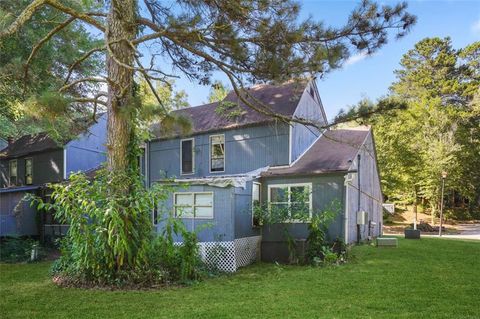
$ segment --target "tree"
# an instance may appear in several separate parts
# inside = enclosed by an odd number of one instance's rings
[[[73,124],[74,120],[89,115],[91,111],[84,108],[72,108],[64,109],[46,108],[41,105],[32,105],[34,96],[39,101],[51,94],[53,88],[62,86],[69,66],[80,57],[82,51],[85,52],[98,45],[99,41],[89,34],[80,23],[72,21],[61,30],[50,41],[46,41],[48,33],[69,17],[65,14],[60,13],[52,8],[46,7],[32,16],[30,22],[12,36],[7,37],[2,40],[0,48],[0,121],[1,125],[0,137],[4,138],[47,130],[52,134],[54,129],[59,129],[63,123]],[[19,1],[0,1],[0,16],[4,17],[5,21],[1,20],[0,25],[3,29],[14,16],[18,16],[30,1],[23,0]],[[101,71],[103,64],[100,56],[92,55],[90,59],[75,71],[74,78],[92,76]],[[88,88],[78,86],[74,88],[79,93],[83,92],[88,94]],[[35,43],[44,41],[41,51],[34,49]],[[30,58],[29,67],[25,69],[25,64]],[[59,115],[68,115],[58,119]],[[61,136],[63,132],[58,132],[57,136]]]
[[[389,198],[416,204],[417,198],[422,198],[429,203],[433,217],[439,205],[441,172],[448,171],[447,189],[454,190],[472,202],[476,202],[480,191],[479,175],[480,163],[478,157],[480,146],[478,137],[480,133],[478,103],[475,99],[480,83],[478,68],[480,61],[480,41],[459,50],[453,49],[449,38],[426,38],[416,44],[414,49],[408,51],[401,60],[401,68],[396,71],[397,81],[391,85],[391,97],[406,102],[408,108],[374,116],[368,121],[373,125],[376,137],[380,170],[384,184],[384,191]]]
[[[106,54],[106,72],[100,77],[88,77],[76,79],[59,90],[77,102],[106,103],[108,112],[108,168],[115,172],[123,172],[129,167],[128,150],[134,128],[132,122],[139,107],[134,101],[134,73],[141,74],[152,89],[151,80],[165,81],[174,76],[164,71],[157,61],[158,57],[168,60],[176,69],[192,79],[208,85],[215,70],[226,74],[236,92],[243,101],[260,112],[286,120],[284,116],[272,113],[268,108],[248,99],[248,93],[241,90],[245,82],[272,81],[282,81],[308,74],[323,74],[339,66],[352,53],[359,50],[372,53],[386,43],[389,29],[396,30],[396,37],[404,36],[415,21],[414,17],[405,12],[406,4],[380,7],[374,3],[365,0],[353,12],[343,28],[327,28],[311,19],[298,23],[299,6],[293,2],[259,1],[232,2],[228,1],[182,1],[176,6],[166,6],[155,0],[145,0],[141,8],[136,0],[119,0],[107,2],[96,11],[87,11],[72,1],[62,2],[55,0],[34,0],[0,33],[0,37],[11,36],[26,24],[30,23],[35,13],[46,8],[65,14],[68,18],[51,32],[51,38],[73,20],[80,21],[105,34],[103,43],[87,52],[70,67],[74,70],[85,63],[93,53],[102,52]],[[98,93],[88,97],[79,97],[72,93],[73,87],[93,83],[104,83],[108,88],[108,94]],[[157,54],[152,55],[149,68],[143,67],[138,48],[148,42],[155,46]]]
[[[323,75],[340,66],[350,55],[360,51],[370,54],[378,50],[386,43],[390,31],[394,32],[396,37],[404,36],[415,22],[415,17],[406,12],[407,5],[403,3],[393,6],[384,6],[365,0],[354,10],[343,27],[333,28],[312,20],[298,21],[299,6],[292,1],[257,0],[235,1],[226,0],[210,1],[184,0],[166,4],[158,0],[144,0],[141,4],[136,0],[114,0],[102,2],[97,6],[79,6],[75,0],[32,0],[19,15],[0,32],[0,39],[14,35],[31,22],[34,15],[43,10],[53,10],[66,16],[65,20],[52,29],[46,37],[53,40],[57,33],[73,21],[79,21],[103,35],[101,43],[89,51],[82,52],[81,57],[71,64],[63,86],[53,85],[52,90],[65,99],[65,103],[89,103],[94,110],[97,104],[105,105],[108,113],[107,146],[107,167],[111,177],[106,198],[109,209],[99,227],[108,230],[109,237],[114,238],[120,234],[138,233],[144,226],[138,226],[136,215],[146,213],[132,206],[137,171],[138,142],[137,129],[142,116],[142,105],[135,81],[135,75],[143,77],[166,117],[168,109],[156,91],[153,82],[158,81],[165,83],[181,74],[201,84],[211,84],[215,71],[224,73],[240,100],[260,113],[288,122],[292,120],[286,116],[272,112],[270,107],[254,99],[244,88],[246,84],[260,82],[281,82],[305,76]],[[142,241],[139,235],[136,242],[126,241],[110,250],[116,253],[114,268],[119,270],[129,268],[142,250],[135,246]],[[91,58],[93,54],[104,54],[106,71],[94,76],[75,78],[70,75]],[[84,95],[77,93],[78,86],[98,85],[107,88],[107,93],[101,90]],[[321,124],[298,118],[295,122],[317,127]],[[34,45],[33,56],[41,49],[45,42]],[[122,221],[121,226],[110,228],[111,220]],[[25,61],[27,68],[33,59]],[[153,52],[148,56],[143,55],[148,51]],[[88,4],[93,1],[82,1]]]
[[[222,83],[223,82],[217,81],[212,85],[208,98],[208,103],[218,102],[223,100],[227,95],[229,91],[229,89]]]

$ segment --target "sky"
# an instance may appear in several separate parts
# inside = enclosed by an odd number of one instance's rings
[[[388,93],[388,88],[395,79],[394,70],[399,68],[399,62],[403,54],[414,47],[415,43],[426,37],[451,37],[454,48],[461,48],[475,41],[480,41],[480,0],[446,0],[442,1],[424,0],[408,1],[408,12],[417,16],[417,23],[408,35],[398,40],[391,38],[386,45],[372,56],[358,55],[352,56],[343,67],[328,74],[316,83],[328,118],[333,119],[340,109],[353,105],[365,97],[375,100]],[[353,8],[357,5],[359,1],[307,0],[300,2],[302,6],[300,19],[304,19],[310,16],[316,20],[323,21],[327,25],[338,26],[344,24]],[[206,102],[210,88],[193,83],[184,78],[176,80],[176,88],[185,90],[188,95],[188,100],[191,106],[199,105]],[[393,4],[397,1],[378,1],[382,4]],[[228,83],[224,78],[219,77],[224,83]]]

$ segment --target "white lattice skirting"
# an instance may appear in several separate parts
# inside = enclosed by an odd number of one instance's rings
[[[227,272],[235,272],[238,268],[246,266],[258,260],[260,250],[261,236],[254,236],[252,237],[246,237],[233,240],[235,241],[215,242],[200,242],[199,245],[200,255],[202,259],[208,266]]]

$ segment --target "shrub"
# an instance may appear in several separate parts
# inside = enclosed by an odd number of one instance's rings
[[[0,242],[0,261],[9,263],[24,262],[37,261],[42,259],[46,256],[45,252],[38,242],[32,239],[27,238],[13,237],[9,237]]]
[[[325,247],[328,244],[327,235],[329,225],[330,225],[339,211],[337,202],[334,202],[326,209],[322,212],[315,214],[312,218],[308,226],[309,233],[307,238],[307,242],[306,261],[310,263],[314,263],[314,258],[324,258]]]
[[[45,203],[36,198],[37,207],[53,211],[57,220],[70,225],[66,236],[61,242],[61,258],[52,266],[52,274],[63,284],[95,286],[148,286],[177,281],[197,280],[200,266],[196,233],[188,232],[181,221],[172,217],[168,218],[165,232],[160,237],[155,234],[150,213],[173,192],[172,187],[157,184],[149,189],[145,188],[139,174],[113,175],[105,170],[100,170],[94,179],[89,179],[83,174],[72,174],[68,183],[49,185],[53,190],[51,203]],[[128,192],[110,192],[111,183],[118,185],[131,185]],[[180,234],[184,240],[183,245],[176,247],[173,238],[173,234]]]

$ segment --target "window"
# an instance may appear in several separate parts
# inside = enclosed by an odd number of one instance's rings
[[[157,207],[155,207],[152,213],[152,219],[153,225],[157,225],[159,222],[158,215],[158,211]]]
[[[181,163],[181,174],[193,174],[194,172],[194,140],[193,138],[191,139],[187,139],[181,140],[181,153],[180,157]]]
[[[25,161],[25,184],[30,185],[33,183],[33,159],[31,158],[26,158]]]
[[[213,193],[209,192],[198,192],[196,193],[174,193],[174,198],[175,216],[185,218],[208,219],[213,218]]]
[[[17,184],[17,160],[11,160],[9,163],[9,170],[10,186],[13,186]]]
[[[275,215],[273,219],[296,221],[304,221],[311,217],[312,203],[311,184],[290,184],[286,185],[269,185],[268,190],[268,198],[270,213]]]
[[[261,204],[260,200],[261,200],[260,196],[261,190],[261,184],[256,182],[253,182],[252,187],[252,226],[257,227],[255,226],[260,226],[260,221],[259,221],[257,216],[255,216],[255,207]]]
[[[225,168],[225,135],[214,135],[210,137],[210,172],[224,172]]]

